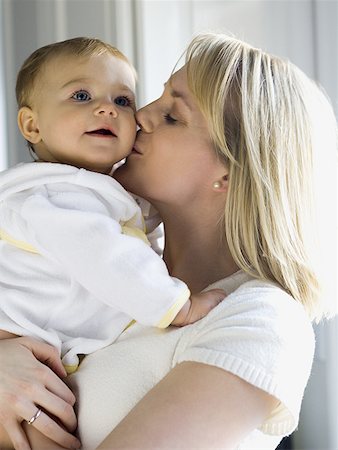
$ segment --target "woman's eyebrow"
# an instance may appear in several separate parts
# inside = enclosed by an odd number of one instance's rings
[[[173,88],[169,83],[170,82],[166,82],[165,84],[164,82],[164,87],[166,88],[169,86],[171,96],[175,98],[180,98],[185,104],[190,111],[192,111],[192,108],[186,95],[178,90]]]

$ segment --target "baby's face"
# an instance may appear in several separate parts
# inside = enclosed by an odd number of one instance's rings
[[[40,159],[47,161],[64,163],[103,173],[108,173],[114,164],[124,158],[130,153],[134,143],[136,133],[135,110],[135,78],[131,67],[124,61],[109,54],[103,54],[98,56],[82,57],[61,56],[48,63],[41,74],[37,84],[33,109],[36,114],[40,140],[35,146],[36,152]]]

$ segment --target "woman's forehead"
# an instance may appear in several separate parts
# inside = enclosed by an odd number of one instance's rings
[[[167,83],[165,83],[165,87],[167,91],[172,97],[181,99],[191,111],[193,109],[196,107],[196,103],[188,85],[186,67],[184,66],[173,74],[169,79]]]
[[[184,66],[178,70],[171,75],[167,83],[164,84],[171,88],[173,91],[187,90],[188,88],[187,79],[187,75],[186,66]]]

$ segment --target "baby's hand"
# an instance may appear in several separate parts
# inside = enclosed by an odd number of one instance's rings
[[[220,289],[213,289],[208,291],[197,294],[193,294],[190,298],[184,305],[175,318],[171,324],[177,326],[183,326],[194,323],[204,317],[216,306],[225,298],[226,294],[224,290]]]

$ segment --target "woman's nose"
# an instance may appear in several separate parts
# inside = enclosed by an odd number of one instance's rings
[[[95,110],[95,114],[98,115],[103,116],[107,116],[111,117],[116,118],[118,114],[118,110],[116,106],[113,102],[109,101],[104,101],[99,104]]]
[[[147,133],[151,133],[153,131],[154,127],[154,122],[151,115],[149,106],[145,106],[137,111],[135,115],[136,121],[141,130]]]

